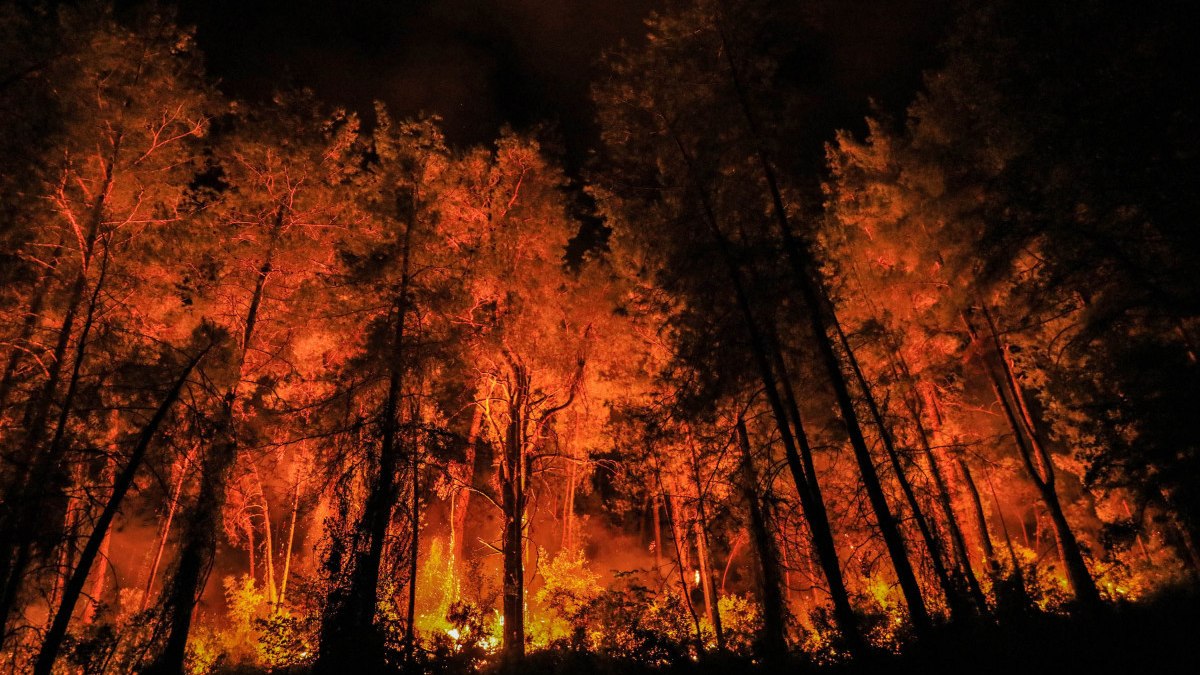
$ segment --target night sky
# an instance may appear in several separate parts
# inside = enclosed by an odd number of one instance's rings
[[[562,133],[571,166],[579,164],[595,137],[588,91],[603,50],[642,39],[644,18],[663,0],[409,0],[176,0],[181,22],[194,25],[210,70],[228,94],[251,99],[268,96],[274,89],[295,85],[311,87],[322,100],[364,113],[368,120],[372,100],[381,99],[399,116],[428,112],[440,115],[450,141],[461,144],[489,141],[505,123],[521,130],[540,122],[550,122]],[[825,109],[813,119],[853,127],[866,112],[868,97],[901,109],[918,85],[921,70],[933,64],[935,45],[945,28],[949,0],[810,0],[814,41],[809,50],[813,61],[806,73],[815,100]]]

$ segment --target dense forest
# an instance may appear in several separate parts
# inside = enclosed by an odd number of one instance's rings
[[[807,86],[817,3],[762,0],[671,0],[646,19],[644,38],[608,50],[592,87],[596,141],[586,162],[567,161],[553,124],[502,130],[491,144],[450,143],[437,117],[338,109],[303,88],[284,87],[260,100],[234,100],[207,71],[191,30],[154,5],[118,12],[99,2],[0,4],[0,648],[4,673],[363,672],[836,672],[973,663],[979,672],[1013,662],[1153,666],[1200,626],[1194,589],[1200,574],[1200,240],[1196,233],[1200,60],[1179,3],[957,2],[933,62],[899,105],[862,101],[857,124],[842,124]]]

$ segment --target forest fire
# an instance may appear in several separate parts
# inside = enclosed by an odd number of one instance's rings
[[[1007,672],[1033,664],[1076,672],[1152,672],[1188,650],[1200,620],[1200,387],[1195,168],[1196,78],[1160,75],[1192,41],[1168,8],[1118,8],[1109,3],[957,2],[898,95],[878,52],[845,55],[850,23],[862,50],[879,29],[836,3],[759,0],[666,0],[632,38],[601,52],[580,137],[507,118],[490,142],[463,141],[437,116],[339,106],[281,80],[270,100],[234,96],[200,53],[198,34],[160,3],[0,2],[0,666],[12,673],[338,673]],[[897,48],[924,35],[912,26],[871,49]],[[464,13],[442,0],[431,27]]]

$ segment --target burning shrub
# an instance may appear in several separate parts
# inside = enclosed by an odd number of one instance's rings
[[[682,662],[695,655],[692,646],[695,638],[690,619],[681,601],[675,595],[661,595],[632,579],[630,573],[617,573],[617,580],[621,585],[601,593],[577,614],[572,648],[590,650],[612,658],[634,660],[650,666],[666,666]]]
[[[316,657],[316,644],[317,622],[314,617],[302,616],[293,616],[286,613],[276,613],[264,619],[255,619],[255,625],[258,631],[257,654],[259,662],[269,670],[294,667],[311,663]]]
[[[602,593],[598,575],[590,570],[582,551],[560,551],[541,571],[545,582],[535,595],[536,601],[547,610],[544,614],[547,618],[541,622],[545,635],[535,635],[535,641],[545,643],[573,636],[586,630],[586,610]]]
[[[722,626],[725,645],[730,652],[742,656],[751,656],[759,637],[762,620],[760,605],[748,596],[732,595],[724,595],[719,598],[718,605]]]

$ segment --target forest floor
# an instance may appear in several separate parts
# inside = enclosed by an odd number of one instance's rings
[[[1008,620],[1001,625],[989,624],[960,627],[947,627],[923,643],[912,645],[901,654],[878,656],[870,660],[831,666],[796,661],[777,671],[794,675],[876,675],[992,674],[1119,675],[1200,672],[1200,594],[1195,590],[1181,590],[1144,602],[1110,606],[1097,616],[1038,615]],[[542,652],[532,654],[518,672],[524,675],[718,675],[768,672],[745,661],[712,659],[670,669],[650,669],[635,662],[609,660],[585,654]]]
[[[1039,614],[1005,618],[1002,622],[942,627],[922,642],[911,644],[899,654],[881,654],[847,663],[823,665],[799,658],[771,670],[739,657],[711,657],[668,667],[652,667],[636,660],[617,659],[588,652],[552,649],[530,652],[519,666],[485,665],[478,671],[465,670],[462,661],[426,661],[424,672],[433,675],[561,675],[835,675],[995,675],[1008,674],[1035,675],[1142,675],[1200,673],[1200,588],[1177,588],[1145,601],[1106,606],[1098,615]],[[263,675],[263,671],[233,668],[220,671],[224,675]],[[307,675],[307,668],[280,671],[294,675]]]

